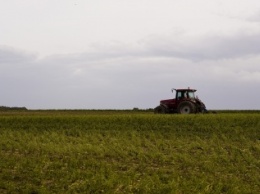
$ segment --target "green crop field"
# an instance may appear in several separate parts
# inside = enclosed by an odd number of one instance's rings
[[[174,193],[178,194],[205,193],[260,193],[260,112],[221,112],[217,114],[173,115],[155,115],[148,111],[68,111],[0,111],[0,193],[135,193]]]

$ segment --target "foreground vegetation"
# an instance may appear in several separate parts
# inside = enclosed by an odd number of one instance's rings
[[[155,115],[149,112],[115,111],[10,111],[0,113],[0,193],[260,193],[260,116],[259,112],[245,113],[225,113],[201,115]]]

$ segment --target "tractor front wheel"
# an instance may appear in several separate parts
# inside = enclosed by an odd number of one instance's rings
[[[186,101],[185,102],[181,102],[178,107],[177,111],[179,112],[177,113],[184,114],[189,114],[194,113],[196,112],[196,108],[194,104],[192,102]]]

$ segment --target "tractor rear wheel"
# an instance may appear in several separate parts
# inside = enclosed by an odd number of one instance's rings
[[[167,111],[165,107],[161,106],[157,106],[154,110],[154,113],[157,114],[163,114],[167,113]]]
[[[193,103],[188,101],[183,101],[185,102],[181,102],[178,107],[177,110],[178,113],[183,114],[189,114],[194,113],[196,112],[196,108],[194,104]]]

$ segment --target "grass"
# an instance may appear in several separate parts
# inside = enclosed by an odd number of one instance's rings
[[[0,118],[0,193],[260,193],[260,113],[230,113],[202,115],[154,115],[148,112],[138,113],[119,111],[27,111],[23,112],[2,112]]]

